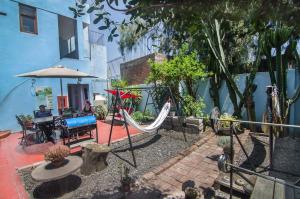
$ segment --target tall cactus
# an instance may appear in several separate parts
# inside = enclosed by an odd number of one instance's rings
[[[228,66],[223,48],[223,40],[224,36],[221,31],[221,27],[219,21],[215,19],[213,24],[208,24],[202,20],[203,26],[203,31],[212,53],[217,61],[221,71],[224,75],[230,98],[234,108],[234,114],[240,118],[241,110],[246,100],[247,102],[252,101],[252,95],[256,88],[253,82],[254,82],[255,77],[257,70],[258,64],[260,59],[257,58],[252,71],[246,83],[246,89],[242,93],[238,88],[234,80],[233,75],[229,71]],[[255,115],[254,109],[252,107],[246,106],[252,109],[250,114],[248,114],[250,120],[255,120],[255,117],[252,116]],[[260,55],[260,51],[257,56],[258,58]],[[239,103],[237,102],[239,97]]]
[[[300,84],[296,91],[291,98],[287,98],[287,78],[288,62],[291,57],[296,60],[297,67],[300,63],[299,55],[297,52],[297,41],[293,37],[293,29],[289,27],[284,26],[278,23],[272,28],[264,32],[264,41],[263,52],[266,56],[268,61],[269,71],[270,80],[273,85],[277,85],[279,94],[280,116],[281,123],[289,123],[290,106],[299,98],[300,94]],[[271,61],[272,56],[271,54],[272,48],[276,48],[276,52],[275,67]],[[290,42],[285,50],[285,55],[282,54],[282,47],[286,42]]]

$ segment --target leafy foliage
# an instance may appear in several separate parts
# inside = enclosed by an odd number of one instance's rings
[[[124,88],[128,86],[128,82],[124,80],[114,80],[111,82],[111,86],[114,88]]]
[[[134,112],[132,115],[132,117],[135,121],[140,122],[148,122],[154,120],[154,118],[150,111],[148,110],[146,110],[145,113],[138,111]]]
[[[192,97],[189,95],[185,95],[183,99],[183,111],[185,115],[186,116],[204,117],[203,110],[205,108],[205,104],[203,100],[203,99],[196,100]]]
[[[195,51],[189,52],[189,45],[184,45],[180,50],[178,55],[171,59],[170,60],[166,60],[160,63],[152,61],[149,61],[151,67],[149,76],[147,80],[148,84],[150,82],[156,84],[160,83],[170,87],[177,98],[179,98],[178,86],[181,80],[185,84],[188,94],[195,98],[196,98],[196,94],[195,83],[202,78],[208,77],[209,73],[206,72],[205,68],[206,66],[198,60],[197,54]]]
[[[32,122],[33,118],[31,115],[26,115],[22,114],[18,116],[20,117],[18,118],[20,118],[22,122],[27,123],[28,122]]]
[[[220,120],[224,120],[225,121],[220,121],[220,128],[230,128],[230,122],[238,119],[238,118],[227,113],[225,113],[220,116]],[[241,129],[240,124],[239,122],[233,122],[233,125],[239,130]]]

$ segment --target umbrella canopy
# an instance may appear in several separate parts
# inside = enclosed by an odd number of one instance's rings
[[[130,98],[132,99],[139,98],[142,96],[136,95],[134,94],[129,92],[119,91],[119,92],[121,99],[126,99]],[[113,94],[111,95],[115,95],[117,94],[117,90],[104,90],[107,91],[109,93]]]
[[[90,75],[86,73],[64,67],[60,65],[56,66],[30,72],[17,75],[15,76],[19,77],[23,77],[40,78],[60,78],[60,82],[61,96],[63,96],[62,82],[62,78],[98,78],[98,77]],[[62,111],[64,110],[63,101],[62,102]]]
[[[17,77],[23,77],[42,78],[98,78],[95,76],[93,76],[86,73],[80,71],[67,68],[60,65],[58,66],[50,67],[48,68],[30,72],[17,75]]]

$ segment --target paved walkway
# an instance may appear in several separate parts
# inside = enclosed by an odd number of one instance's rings
[[[50,142],[41,144],[37,144],[25,147],[19,145],[21,133],[15,133],[0,141],[0,185],[1,189],[0,194],[0,199],[24,199],[28,198],[28,195],[24,188],[20,177],[17,173],[18,168],[37,163],[44,160],[44,152],[46,152],[50,146],[54,146]],[[109,138],[110,125],[99,121],[97,122],[98,127],[99,143],[107,143]],[[127,138],[127,134],[125,129],[121,126],[114,126],[112,137],[112,141],[116,141],[122,139]],[[138,134],[138,131],[130,127],[130,135]],[[72,152],[78,151],[80,149],[79,147],[71,151]]]
[[[195,187],[200,187],[203,191],[209,187],[213,186],[215,180],[219,174],[217,163],[218,156],[223,153],[223,149],[217,146],[217,137],[212,133],[210,133],[202,139],[196,143],[191,147],[172,159],[148,173],[143,176],[144,181],[152,187],[159,190],[164,193],[171,193],[178,192],[182,191],[182,187],[184,183],[192,182],[195,183]],[[247,130],[245,134],[239,135],[242,143],[245,143],[247,137],[249,132]],[[235,146],[235,153],[239,153],[241,149],[234,138]]]

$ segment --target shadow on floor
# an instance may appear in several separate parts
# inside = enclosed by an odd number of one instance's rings
[[[120,187],[115,187],[113,193],[106,193],[102,191],[103,192],[97,192],[93,195],[92,199],[99,199],[97,198],[106,199],[148,199],[161,199],[165,197],[167,195],[165,194],[164,194],[159,190],[155,188],[143,187],[139,189],[136,191],[134,191],[126,193],[120,191],[119,188]]]
[[[251,139],[253,143],[253,149],[251,153],[252,154],[247,154],[249,155],[249,159],[248,159],[241,164],[240,167],[252,170],[251,163],[252,163],[255,168],[256,168],[262,165],[264,162],[267,155],[267,152],[265,146],[261,141],[256,138],[252,136]]]
[[[38,186],[37,186],[33,192],[33,197],[36,198],[55,198],[60,197],[65,194],[73,191],[77,189],[81,184],[81,178],[75,175],[71,175],[62,179],[43,183]]]
[[[141,144],[140,144],[133,146],[133,150],[135,150],[147,147],[158,141],[160,139],[161,139],[162,136],[158,134],[155,134],[150,140]],[[129,150],[130,150],[130,146],[127,147],[123,149],[117,149],[113,150],[114,153],[125,152]]]

